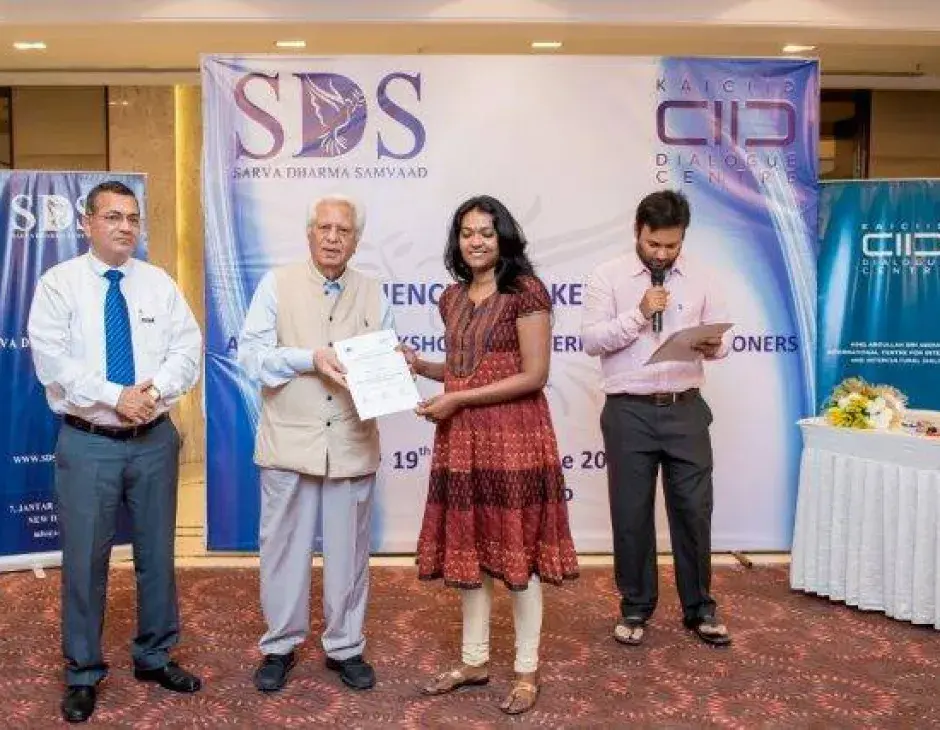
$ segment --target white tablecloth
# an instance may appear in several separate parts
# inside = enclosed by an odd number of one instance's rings
[[[864,609],[883,612],[896,619],[940,628],[940,440],[905,434],[840,429],[829,426],[818,418],[799,422],[804,439],[791,567],[791,587]]]

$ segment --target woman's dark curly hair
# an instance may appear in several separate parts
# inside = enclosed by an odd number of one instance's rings
[[[471,269],[464,260],[460,250],[460,234],[463,217],[468,213],[475,210],[492,216],[493,224],[497,237],[499,259],[495,268],[495,273],[497,288],[502,294],[517,290],[516,282],[519,276],[535,274],[533,265],[526,254],[527,241],[521,227],[503,203],[489,195],[480,195],[469,199],[460,205],[453,216],[444,257],[446,268],[455,280],[468,284],[472,281],[473,277]]]

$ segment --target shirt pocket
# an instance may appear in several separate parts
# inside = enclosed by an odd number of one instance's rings
[[[164,359],[168,346],[168,315],[150,303],[144,302],[137,306],[134,316],[134,320],[136,331],[136,338],[141,351],[160,362]]]
[[[698,325],[702,322],[702,316],[703,304],[701,299],[693,299],[687,298],[678,300],[675,305],[675,316],[677,324],[681,328]]]

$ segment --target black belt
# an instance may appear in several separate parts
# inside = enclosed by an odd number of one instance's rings
[[[657,406],[666,406],[695,398],[699,396],[699,388],[692,388],[685,391],[673,393],[634,394],[626,393],[608,394],[607,398],[621,399],[650,404]]]
[[[167,420],[168,416],[166,413],[147,423],[134,427],[122,428],[98,425],[72,415],[66,415],[62,418],[66,424],[78,429],[95,435],[99,435],[118,440],[129,440],[141,436]]]

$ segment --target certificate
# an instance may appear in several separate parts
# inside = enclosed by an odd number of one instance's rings
[[[396,350],[398,339],[394,330],[384,330],[336,342],[334,347],[338,360],[346,369],[346,381],[360,419],[365,420],[415,408],[420,400],[420,396],[403,354]]]
[[[645,364],[650,365],[662,362],[694,362],[703,356],[693,347],[705,339],[720,337],[734,325],[727,323],[713,323],[695,326],[673,332],[652,354]]]

